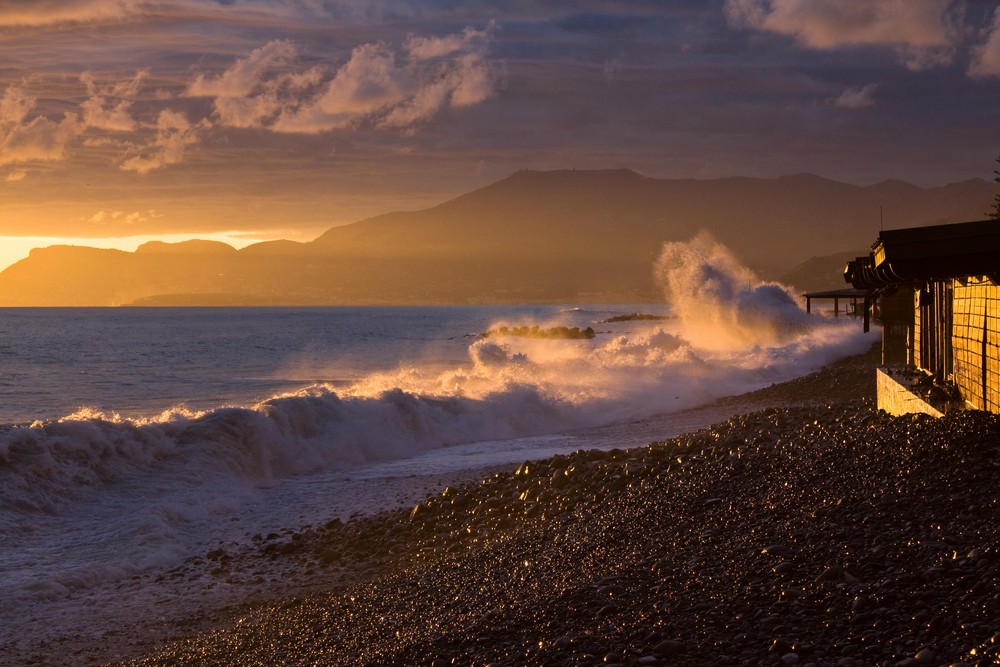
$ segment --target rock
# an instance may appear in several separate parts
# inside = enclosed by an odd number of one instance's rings
[[[925,648],[915,654],[914,659],[921,665],[936,664],[936,655],[931,649]]]
[[[859,595],[852,601],[851,610],[856,613],[867,611],[871,609],[874,605],[872,599],[866,595]]]
[[[800,659],[799,655],[793,652],[785,653],[781,658],[781,662],[785,665],[789,666],[798,664]]]
[[[827,567],[815,580],[818,583],[829,581],[837,581],[842,580],[844,576],[844,572],[842,568],[838,566]]]
[[[773,572],[780,575],[788,574],[790,572],[794,569],[794,563],[787,561],[783,561],[774,566],[772,569]]]
[[[771,643],[768,650],[768,653],[781,655],[791,651],[792,647],[788,642],[780,638],[776,638]]]
[[[682,642],[674,640],[664,640],[659,643],[653,648],[653,652],[662,658],[668,658],[677,656],[685,652],[686,648]]]

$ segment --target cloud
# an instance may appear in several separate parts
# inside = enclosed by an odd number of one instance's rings
[[[726,0],[725,13],[731,25],[776,33],[794,37],[804,46],[823,50],[865,45],[886,46],[895,49],[901,60],[912,70],[950,62],[954,55],[958,32],[950,19],[948,8],[950,0]]]
[[[444,57],[457,52],[464,52],[486,45],[496,27],[496,23],[492,22],[485,30],[478,30],[467,26],[462,33],[440,37],[433,37],[411,36],[407,41],[405,49],[410,57],[415,59],[424,60]]]
[[[140,224],[148,222],[152,219],[164,216],[155,209],[149,209],[145,211],[134,211],[129,213],[119,210],[108,211],[102,210],[99,211],[89,218],[83,218],[82,221],[97,225],[119,224],[130,225]]]
[[[870,107],[874,105],[874,93],[878,86],[877,82],[866,85],[847,89],[839,96],[832,101],[835,107],[855,110]]]
[[[381,127],[408,128],[430,119],[444,107],[449,106],[457,108],[478,104],[493,95],[493,81],[488,66],[478,54],[467,54],[458,60],[450,67],[441,72],[439,78],[423,85],[410,98],[395,108],[378,123]]]
[[[130,113],[130,108],[142,82],[148,75],[148,70],[140,70],[130,79],[102,87],[97,84],[90,72],[84,72],[80,78],[86,87],[90,97],[81,104],[83,125],[89,127],[114,132],[130,132],[136,128],[137,124]]]
[[[43,116],[38,116],[28,122],[27,118],[36,105],[36,99],[17,87],[11,86],[6,89],[0,101],[0,164],[7,164],[31,161],[51,161],[60,160],[65,157],[67,146],[72,139],[79,135],[82,129],[76,114],[66,113],[61,121],[55,121]]]
[[[188,88],[188,94],[194,96],[225,97],[236,97],[249,95],[263,82],[266,74],[275,67],[286,64],[296,56],[295,44],[288,40],[274,40],[251,52],[247,57],[238,59],[233,65],[217,77],[209,78],[199,74]]]
[[[316,96],[306,100],[300,107],[285,109],[272,128],[279,132],[315,133],[344,128],[365,116],[401,103],[407,98],[402,72],[397,67],[395,54],[387,45],[380,43],[368,43],[355,48],[350,58],[322,88]]]
[[[279,133],[313,134],[338,130],[366,123],[373,127],[408,130],[432,118],[443,109],[467,107],[480,103],[495,93],[490,64],[485,55],[486,45],[494,29],[492,25],[484,30],[467,28],[460,33],[439,37],[410,36],[399,54],[385,42],[370,42],[354,48],[348,61],[336,69],[318,64],[304,70],[296,70],[297,50],[292,41],[274,40],[238,59],[223,73],[214,77],[199,74],[188,87],[187,95],[212,98],[215,117],[220,126],[264,129]]]
[[[139,0],[34,0],[30,2],[6,2],[0,5],[0,26],[19,26],[36,27],[64,23],[89,23],[123,19],[138,12],[144,3]]]
[[[27,175],[27,170],[23,169],[15,170],[9,173],[5,178],[5,182],[19,182],[23,180]]]
[[[987,38],[984,44],[973,50],[973,59],[968,71],[969,75],[975,77],[1000,76],[1000,6],[994,13],[993,22],[987,33]]]
[[[202,132],[212,126],[206,118],[193,125],[183,113],[171,110],[164,110],[159,113],[156,125],[156,135],[151,143],[121,163],[120,168],[127,171],[134,171],[144,174],[156,169],[181,162],[187,148],[200,142]]]
[[[0,100],[0,164],[36,161],[57,161],[65,159],[71,143],[86,133],[89,128],[118,132],[131,132],[137,128],[137,124],[129,112],[132,100],[147,72],[143,69],[129,79],[116,83],[100,85],[88,71],[79,76],[90,96],[80,104],[79,113],[65,112],[59,121],[43,115],[31,117],[38,100],[17,86],[8,86]]]
[[[758,29],[762,29],[768,14],[766,3],[761,0],[726,0],[724,11],[729,22],[732,26]]]
[[[296,52],[294,44],[287,40],[275,40],[251,52],[247,57],[239,59],[219,76],[210,79],[201,74],[188,86],[187,94],[193,96],[215,97],[214,109],[222,125],[241,128],[260,127],[272,119],[284,108],[278,94],[285,88],[297,91],[303,84],[308,75],[288,75],[275,72],[295,58]]]

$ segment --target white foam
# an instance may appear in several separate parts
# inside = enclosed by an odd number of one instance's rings
[[[677,319],[637,322],[588,340],[549,340],[494,336],[471,343],[468,362],[450,368],[416,363],[390,372],[372,373],[349,385],[319,384],[249,405],[193,412],[180,408],[137,420],[83,410],[61,420],[0,431],[0,530],[4,537],[0,576],[11,598],[27,605],[111,587],[128,577],[176,564],[201,549],[231,521],[248,528],[244,507],[262,508],[262,498],[276,499],[280,489],[305,488],[316,480],[335,490],[331,476],[364,470],[370,475],[392,475],[399,466],[377,464],[407,461],[420,454],[486,442],[465,451],[471,468],[507,460],[505,440],[519,458],[551,454],[558,446],[586,447],[579,438],[545,437],[692,408],[714,399],[800,376],[844,356],[864,351],[871,344],[854,321],[806,315],[786,288],[758,282],[730,253],[707,237],[700,236],[687,244],[667,244],[656,269]],[[292,520],[292,508],[276,508],[270,520]]]

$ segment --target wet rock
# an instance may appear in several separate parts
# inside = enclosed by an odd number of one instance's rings
[[[662,658],[672,658],[680,655],[684,653],[686,648],[683,642],[675,640],[663,640],[653,647],[652,652]]]

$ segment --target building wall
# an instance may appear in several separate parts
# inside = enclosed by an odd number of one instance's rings
[[[883,330],[882,345],[882,365],[887,366],[900,366],[913,364],[915,310],[914,305],[914,289],[902,287],[892,291],[887,291],[882,295],[880,303],[880,313]]]
[[[899,416],[916,413],[922,413],[937,417],[944,416],[945,405],[934,406],[930,400],[918,394],[914,389],[918,385],[919,371],[909,371],[900,369],[878,368],[876,372],[877,392],[877,407],[892,415]]]
[[[1000,412],[1000,287],[988,279],[975,277],[953,281],[953,314],[952,343],[954,354],[954,381],[969,406],[978,409]]]

